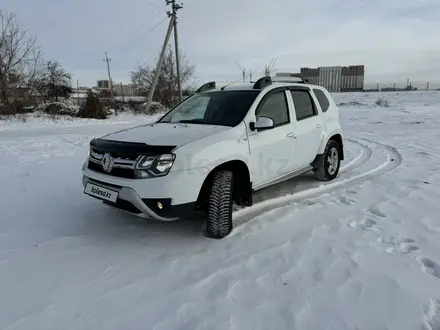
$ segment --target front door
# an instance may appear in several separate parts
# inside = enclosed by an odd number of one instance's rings
[[[296,140],[292,130],[291,110],[288,105],[286,95],[288,91],[282,90],[274,90],[268,92],[257,107],[255,114],[257,119],[262,116],[271,118],[274,122],[275,128],[260,131],[256,130],[249,130],[249,138],[251,161],[251,174],[253,183],[253,187],[258,188],[258,186],[292,172],[294,165],[296,146]]]

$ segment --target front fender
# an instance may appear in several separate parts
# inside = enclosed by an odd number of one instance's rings
[[[243,122],[237,126],[200,139],[187,144],[175,150],[176,159],[171,171],[190,170],[198,168],[206,168],[211,170],[228,161],[237,160],[243,161],[245,164],[249,164],[249,147],[246,132]]]

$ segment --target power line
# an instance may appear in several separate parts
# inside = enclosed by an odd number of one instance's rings
[[[154,7],[158,9],[162,9],[164,8],[159,6],[155,4],[154,5],[151,1],[145,0],[143,1],[148,4],[149,4],[149,5]]]
[[[133,36],[145,27],[156,17],[161,13],[161,10],[158,11],[149,19],[144,23],[136,30],[130,34],[128,38],[131,38],[129,37]]]
[[[150,29],[140,35],[123,49],[114,55],[116,55],[117,56],[134,46],[136,44],[144,37],[155,30],[157,28],[164,22],[166,21],[168,17],[166,17]]]

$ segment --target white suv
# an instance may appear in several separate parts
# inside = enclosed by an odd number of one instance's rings
[[[263,77],[253,84],[238,86],[233,85],[216,88],[216,82],[211,82],[202,86],[191,96],[173,108],[156,122],[116,132],[91,141],[89,155],[82,168],[84,192],[109,204],[134,214],[145,215],[163,221],[174,221],[197,209],[207,213],[207,235],[218,239],[227,236],[233,228],[232,217],[233,202],[241,206],[251,206],[253,192],[309,171],[314,171],[316,178],[323,181],[333,180],[338,174],[340,161],[344,159],[343,136],[339,120],[339,111],[329,92],[323,87],[307,84],[303,81],[295,83],[273,83],[270,77]]]

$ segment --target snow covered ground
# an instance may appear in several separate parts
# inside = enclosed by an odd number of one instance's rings
[[[347,104],[341,107],[341,115],[347,138],[347,156],[338,179],[323,185],[307,175],[256,194],[256,206],[235,212],[236,227],[230,237],[218,241],[205,238],[200,232],[203,224],[198,220],[169,223],[160,223],[137,218],[106,206],[82,194],[80,169],[86,155],[89,140],[96,136],[151,120],[144,117],[121,117],[104,121],[76,121],[54,124],[46,121],[0,122],[0,329],[10,330],[27,329],[116,329],[240,329],[375,329],[440,329],[440,92],[372,93],[335,94],[337,102]],[[388,108],[376,106],[375,101],[381,95],[391,104]]]

